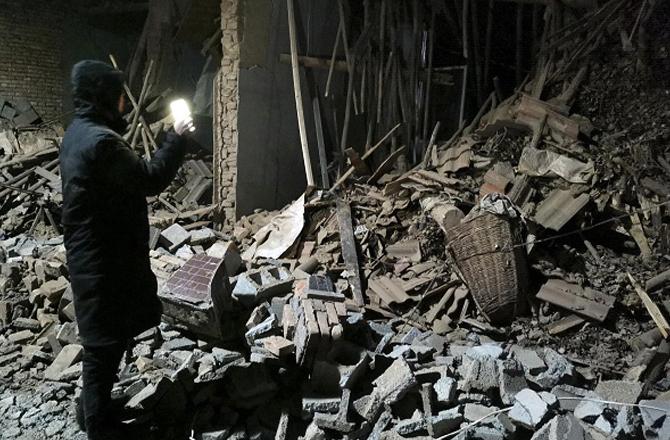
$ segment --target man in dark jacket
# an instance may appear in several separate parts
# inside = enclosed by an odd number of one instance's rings
[[[84,347],[82,403],[86,429],[90,440],[122,438],[120,426],[110,415],[111,391],[121,358],[131,338],[160,323],[161,306],[156,294],[156,280],[150,268],[148,243],[149,231],[146,196],[159,194],[171,182],[183,160],[186,140],[181,134],[188,128],[188,122],[175,123],[175,132],[169,132],[164,143],[149,162],[137,155],[121,137],[127,126],[122,116],[124,102],[123,73],[104,63],[96,61],[81,61],[71,71],[76,116],[66,132],[60,151],[60,163],[63,192],[62,223],[79,333]]]

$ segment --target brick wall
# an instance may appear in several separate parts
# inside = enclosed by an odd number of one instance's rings
[[[231,229],[235,222],[235,210],[238,136],[237,127],[237,112],[239,100],[238,86],[239,82],[240,44],[238,25],[239,19],[239,5],[238,0],[222,0],[222,37],[223,57],[219,74],[216,81],[214,127],[215,136],[214,155],[215,182],[214,201],[222,205],[224,218],[223,225],[225,229]]]
[[[40,116],[46,120],[58,117],[63,112],[63,68],[62,64],[63,42],[63,31],[65,12],[63,8],[57,6],[57,2],[47,0],[33,1],[0,0],[0,96],[10,100],[18,98],[26,98],[33,105]]]

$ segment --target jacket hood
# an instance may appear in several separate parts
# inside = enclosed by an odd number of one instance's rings
[[[117,108],[118,100],[124,91],[124,73],[108,64],[100,61],[92,60],[83,60],[74,65],[71,75],[71,82],[75,108],[80,115],[96,116],[105,120],[113,129],[118,130],[122,120]]]

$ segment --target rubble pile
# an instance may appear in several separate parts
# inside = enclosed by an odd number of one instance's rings
[[[164,309],[163,324],[136,337],[122,365],[113,394],[130,424],[157,426],[156,438],[233,439],[356,439],[441,438],[470,439],[665,439],[670,437],[670,356],[667,291],[669,165],[667,116],[670,101],[658,99],[658,90],[635,94],[636,118],[600,104],[609,88],[598,88],[604,77],[638,90],[650,90],[643,77],[632,80],[636,61],[634,54],[595,65],[571,66],[547,61],[518,93],[501,102],[492,95],[473,122],[450,140],[428,149],[422,165],[408,171],[384,164],[372,173],[353,170],[342,191],[321,191],[304,195],[279,212],[259,212],[241,219],[229,234],[212,226],[218,208],[209,204],[212,175],[206,158],[190,157],[170,190],[151,201],[151,259]],[[8,423],[2,435],[12,439],[37,430],[52,438],[77,439],[71,407],[81,387],[81,354],[62,240],[56,229],[16,228],[6,230],[0,274],[0,416]],[[618,54],[620,46],[604,48]]]

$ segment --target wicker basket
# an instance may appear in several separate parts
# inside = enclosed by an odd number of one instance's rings
[[[465,219],[460,225],[447,230],[447,253],[453,258],[465,281],[479,309],[492,323],[503,324],[508,323],[526,308],[525,291],[527,279],[527,270],[524,247],[512,247],[511,245],[522,242],[520,231],[509,219],[483,211],[469,219]]]

